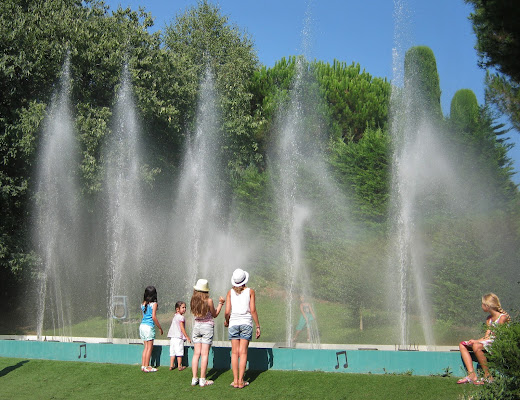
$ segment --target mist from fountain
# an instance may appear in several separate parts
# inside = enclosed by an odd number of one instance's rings
[[[71,80],[69,57],[63,65],[58,94],[53,98],[45,119],[40,153],[37,163],[37,186],[35,212],[36,220],[34,234],[41,263],[39,278],[37,320],[37,336],[41,338],[45,323],[52,322],[54,336],[70,336],[72,308],[70,302],[74,289],[74,276],[73,271],[78,262],[78,254],[77,249],[79,241],[77,225],[77,201],[78,185],[75,172],[78,152],[70,103]]]
[[[141,154],[140,143],[140,131],[132,89],[130,72],[126,64],[123,69],[120,89],[117,94],[112,131],[105,154],[106,164],[107,227],[108,249],[108,307],[107,336],[110,341],[113,337],[115,317],[114,313],[116,296],[126,296],[132,299],[139,299],[144,288],[140,278],[143,271],[143,259],[146,249],[148,234],[143,212],[144,207],[140,173]]]

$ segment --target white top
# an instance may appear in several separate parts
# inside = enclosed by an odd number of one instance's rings
[[[181,322],[185,322],[185,319],[183,315],[179,313],[176,313],[173,318],[172,321],[167,337],[172,338],[176,338],[186,340],[186,338],[183,334],[180,328],[180,324]]]
[[[231,308],[231,313],[229,321],[229,326],[246,325],[253,326],[253,322],[250,310],[250,288],[246,288],[238,295],[233,288],[230,290]]]

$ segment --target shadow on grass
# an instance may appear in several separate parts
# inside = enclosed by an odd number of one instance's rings
[[[262,373],[273,367],[273,353],[272,349],[256,348],[249,348],[248,355],[248,367],[244,377],[247,381],[252,382]],[[230,370],[231,360],[231,348],[213,348],[213,368],[208,373],[208,379],[215,380],[223,373]]]
[[[24,360],[14,365],[6,367],[2,370],[0,372],[0,377],[2,377],[15,370],[21,367],[25,364],[29,362],[29,360]]]
[[[150,361],[150,365],[156,368],[160,366],[161,366],[160,361],[162,353],[162,346],[153,346],[152,353]]]

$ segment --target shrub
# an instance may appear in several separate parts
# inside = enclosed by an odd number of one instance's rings
[[[474,399],[520,399],[520,321],[516,321],[506,325],[496,328],[496,337],[493,343],[491,351],[487,356],[491,372],[494,377],[494,383],[484,385],[482,391],[475,393]]]

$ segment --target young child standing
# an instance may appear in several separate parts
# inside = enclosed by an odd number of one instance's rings
[[[472,383],[478,385],[484,384],[484,380],[478,380],[475,372],[473,368],[473,364],[471,355],[468,349],[472,349],[476,357],[484,372],[484,379],[488,381],[493,381],[487,366],[487,360],[484,352],[488,351],[494,340],[493,328],[499,325],[510,321],[510,317],[502,308],[498,297],[493,292],[482,296],[482,310],[490,314],[486,320],[486,324],[489,328],[486,332],[484,337],[479,339],[472,339],[468,341],[463,341],[459,343],[459,347],[463,361],[468,372],[468,375],[457,382],[459,384]]]
[[[184,355],[184,342],[187,340],[190,344],[191,342],[185,330],[185,319],[184,315],[186,311],[186,302],[178,301],[175,305],[176,314],[174,316],[167,336],[170,338],[170,370],[174,370],[175,358],[177,358],[177,366],[179,371],[183,370],[187,367],[182,365],[182,359]]]
[[[213,381],[206,379],[209,351],[213,341],[214,331],[214,320],[219,314],[225,301],[223,297],[219,297],[219,305],[215,308],[212,300],[209,296],[209,285],[207,279],[199,279],[194,287],[194,291],[191,299],[190,306],[191,311],[195,318],[192,337],[194,348],[194,352],[192,360],[192,369],[193,375],[191,385],[194,386],[198,384],[202,387],[213,384]],[[201,368],[200,379],[197,377],[199,360],[200,359]]]
[[[139,329],[140,337],[144,342],[144,348],[142,356],[142,363],[141,370],[144,372],[155,372],[158,370],[150,366],[150,361],[152,353],[155,336],[155,325],[159,328],[161,336],[163,332],[162,328],[157,318],[156,313],[158,308],[157,299],[157,292],[155,286],[148,286],[145,290],[142,305],[141,303],[141,308],[143,316]]]

